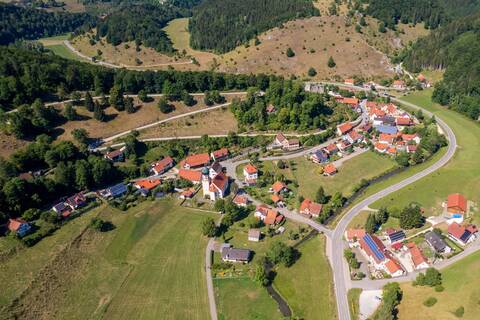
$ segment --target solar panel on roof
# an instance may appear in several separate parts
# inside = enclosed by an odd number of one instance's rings
[[[471,234],[470,231],[466,230],[465,231],[460,238],[461,241],[466,242],[467,242],[467,241],[469,238]]]
[[[404,232],[400,230],[400,231],[395,232],[389,235],[390,241],[393,242],[399,241],[404,239],[405,237],[405,236]]]
[[[122,183],[115,185],[111,187],[110,186],[110,191],[112,195],[113,196],[120,195],[127,192],[127,187]]]
[[[370,248],[378,260],[382,260],[381,261],[385,259],[385,255],[380,251],[378,247],[369,234],[368,234],[364,236],[364,239],[367,244]]]

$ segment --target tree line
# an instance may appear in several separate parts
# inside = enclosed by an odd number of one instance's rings
[[[241,1],[233,0],[207,0],[202,3],[193,10],[193,15],[190,20],[189,27],[191,34],[191,47],[202,50],[211,50],[221,53],[227,52],[255,37],[262,32],[278,26],[287,21],[310,16],[319,15],[319,11],[313,6],[312,1],[306,0],[245,0]]]
[[[9,4],[0,3],[0,45],[6,45],[20,39],[34,40],[39,38],[53,36],[75,31],[83,26],[87,30],[95,25],[96,18],[86,13],[51,12],[47,12],[43,10],[32,8],[24,8]]]
[[[417,72],[424,68],[440,68],[445,70],[443,80],[436,84],[433,95],[433,100],[443,105],[449,105],[450,108],[476,120],[480,117],[480,76],[477,71],[480,67],[480,61],[477,56],[480,49],[480,12],[468,17],[456,20],[445,26],[435,31],[430,35],[417,41],[414,45],[405,52],[403,58],[406,67],[410,70]]]
[[[148,93],[155,93],[162,92],[165,82],[169,81],[176,90],[192,92],[203,92],[213,90],[244,90],[252,86],[262,89],[266,89],[271,79],[276,79],[276,76],[256,75],[237,75],[218,73],[207,71],[198,72],[160,71],[135,71],[122,69],[114,70],[99,66],[65,59],[44,51],[35,51],[12,45],[10,46],[0,46],[0,110],[7,110],[27,103],[31,103],[38,98],[43,101],[57,99],[64,99],[74,92],[79,91],[92,91],[96,94],[108,93],[115,83],[125,92],[134,94],[142,90]]]

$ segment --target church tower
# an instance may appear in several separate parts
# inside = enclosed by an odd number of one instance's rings
[[[201,179],[203,194],[204,198],[210,195],[209,188],[210,188],[210,184],[209,169],[206,167],[204,167],[201,172],[202,173],[202,177]]]

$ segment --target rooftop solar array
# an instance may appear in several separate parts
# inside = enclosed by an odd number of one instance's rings
[[[385,255],[380,250],[377,245],[369,234],[366,234],[363,239],[369,247],[378,260],[382,261],[385,260]]]
[[[401,230],[399,230],[389,235],[390,240],[392,243],[395,242],[405,239],[405,233]]]

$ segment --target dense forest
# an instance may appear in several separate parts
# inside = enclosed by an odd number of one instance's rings
[[[94,26],[96,19],[88,14],[82,13],[66,13],[61,12],[55,13],[50,13],[42,10],[30,8],[23,8],[8,4],[0,3],[0,45],[5,45],[14,42],[19,39],[24,39],[31,40],[43,37],[53,36],[74,31],[83,26],[87,29]]]
[[[478,119],[480,115],[480,61],[479,57],[480,47],[480,13],[468,17],[456,20],[434,32],[430,35],[417,41],[405,54],[404,60],[406,68],[417,72],[424,68],[445,68],[444,79],[436,85],[433,97],[435,101],[445,105],[449,105],[453,109],[465,114],[473,119]]]
[[[203,92],[209,90],[244,90],[252,85],[262,89],[268,88],[269,80],[275,76],[257,75],[235,75],[210,72],[146,71],[114,70],[99,66],[64,59],[47,52],[29,50],[12,45],[10,46],[0,46],[0,109],[7,110],[25,103],[31,103],[38,98],[45,101],[63,97],[75,91],[82,91],[91,90],[97,94],[108,93],[115,83],[126,93],[137,93],[142,89],[148,93],[162,92],[166,80],[174,84],[176,88],[190,92]]]
[[[123,42],[134,41],[138,44],[142,44],[148,47],[154,48],[156,51],[164,53],[173,53],[174,49],[170,40],[167,35],[162,29],[166,26],[168,22],[176,18],[184,16],[179,8],[168,6],[159,6],[147,4],[140,5],[129,5],[112,13],[98,23],[97,30],[99,37],[106,37],[107,42],[117,46]]]
[[[424,22],[426,27],[432,29],[444,24],[454,18],[467,15],[480,8],[480,0],[367,0],[368,4],[366,13],[384,22],[387,27],[395,30],[395,26],[398,22],[407,23],[414,23]]]
[[[348,108],[342,108],[342,106],[329,102],[329,97],[326,95],[312,94],[304,91],[302,83],[297,81],[279,79],[275,81],[271,81],[269,86],[264,95],[258,95],[254,89],[249,90],[247,97],[244,101],[235,101],[232,105],[231,109],[237,119],[240,126],[245,129],[270,130],[305,131],[311,129],[325,129],[331,124],[337,124],[352,118],[356,115]],[[273,106],[275,110],[269,113],[267,111],[267,106]]]
[[[298,18],[307,17],[319,14],[318,10],[314,7],[311,0],[245,0],[241,1],[235,0],[206,0],[193,10],[193,14],[189,26],[191,34],[191,47],[203,50],[213,50],[220,53],[228,52],[237,46],[253,38],[262,32],[280,25],[284,22]]]

